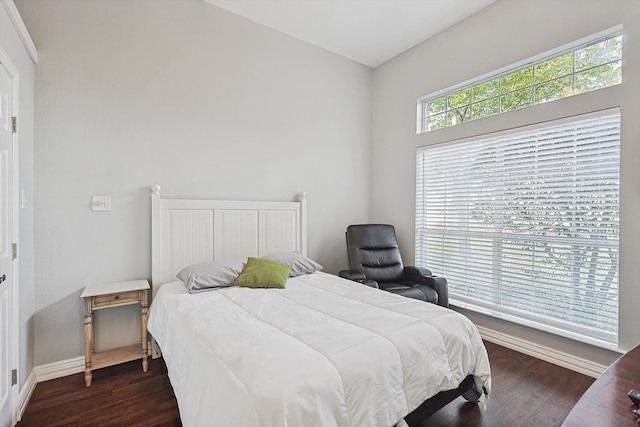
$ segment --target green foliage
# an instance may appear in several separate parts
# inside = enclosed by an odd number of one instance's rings
[[[445,97],[441,97],[427,102],[427,106],[428,110],[431,115],[437,114],[443,112],[445,112],[447,107],[447,98]]]
[[[470,103],[471,95],[471,89],[465,89],[454,93],[448,96],[448,100],[449,108],[453,109],[467,105]]]
[[[534,77],[536,83],[544,82],[564,76],[572,74],[573,70],[573,53],[569,53],[535,65]]]
[[[528,86],[532,86],[533,82],[533,67],[529,67],[508,74],[501,78],[501,93],[505,93],[513,91]]]
[[[575,67],[576,71],[579,71],[622,59],[622,36],[609,39],[593,45],[586,47],[575,52]]]
[[[499,99],[495,97],[488,99],[472,105],[472,120],[490,116],[499,113]]]
[[[569,75],[561,78],[556,79],[540,84],[536,85],[535,92],[535,104],[537,104],[562,98],[571,95],[573,91],[573,76]]]
[[[470,109],[468,105],[466,107],[454,110],[448,111],[447,122],[447,126],[451,126],[469,120],[470,114]]]
[[[443,128],[447,126],[447,113],[442,113],[437,115],[429,116],[427,119],[426,128],[430,130],[434,130]]]
[[[489,81],[476,85],[472,87],[472,94],[474,102],[478,102],[484,100],[488,98],[497,96],[499,93],[499,79],[494,79]]]
[[[575,75],[575,92],[578,93],[587,92],[621,83],[621,61],[616,62],[585,70]]]
[[[622,80],[622,36],[617,36],[583,48],[507,74],[432,100],[427,100],[424,104],[425,129],[434,130],[489,116],[559,99],[581,93],[620,84]]]
[[[506,112],[522,108],[532,106],[533,88],[531,87],[526,87],[526,88],[515,91],[501,97],[501,112]]]

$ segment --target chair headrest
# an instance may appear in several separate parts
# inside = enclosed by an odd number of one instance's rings
[[[349,243],[355,243],[359,247],[365,249],[393,249],[398,248],[394,225],[386,224],[359,224],[355,225],[350,225],[347,229],[347,239]]]

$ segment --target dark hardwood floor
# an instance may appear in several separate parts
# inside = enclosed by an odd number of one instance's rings
[[[82,373],[38,384],[18,427],[91,426],[181,426],[178,410],[162,359],[150,361],[149,371],[144,374],[138,361],[94,371],[92,388],[85,388]],[[470,427],[512,427],[525,426],[546,427],[559,426],[572,407],[594,379],[502,347],[486,341],[492,369],[492,391],[486,410],[459,398],[424,422],[420,427],[440,427],[447,426]],[[212,419],[211,427],[231,427],[217,425]]]
[[[457,399],[423,423],[420,427],[525,427],[549,427],[560,426],[574,405],[595,379],[503,347],[485,341],[491,365],[492,379],[492,392],[487,402],[487,409],[483,410],[476,404],[467,403],[462,397]]]
[[[160,427],[181,426],[177,404],[167,374],[163,359],[149,360],[149,368],[147,373],[143,373],[140,360],[93,371],[92,387],[86,388],[84,384],[84,372],[40,383],[37,385],[18,427],[56,427],[95,426]]]

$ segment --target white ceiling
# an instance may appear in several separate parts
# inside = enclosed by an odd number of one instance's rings
[[[471,15],[495,1],[496,0],[203,0],[209,3],[259,23],[336,53],[371,67],[375,67]]]

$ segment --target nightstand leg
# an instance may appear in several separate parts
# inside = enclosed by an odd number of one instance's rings
[[[91,298],[85,298],[85,383],[86,387],[90,387],[92,382],[92,360],[93,344],[94,340],[93,335],[93,315],[91,305]]]
[[[143,372],[148,372],[148,340],[147,331],[148,309],[148,290],[141,291],[141,326],[142,354],[142,358]]]

